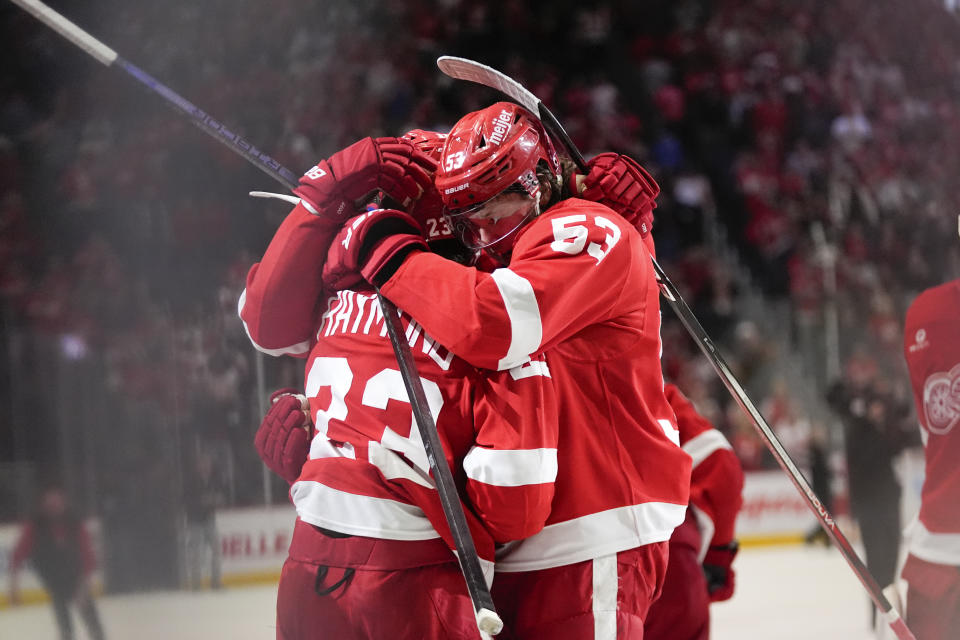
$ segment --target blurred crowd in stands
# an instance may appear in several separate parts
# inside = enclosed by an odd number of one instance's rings
[[[818,420],[808,410],[836,376],[867,375],[903,395],[901,326],[904,309],[918,290],[947,279],[955,264],[960,162],[960,21],[936,2],[717,0],[652,1],[336,0],[318,3],[271,0],[143,3],[63,1],[55,6],[125,56],[297,172],[364,135],[396,135],[413,127],[446,129],[463,113],[500,98],[488,90],[447,80],[434,68],[437,55],[462,55],[493,65],[523,82],[550,106],[586,155],[611,149],[632,155],[650,169],[662,187],[654,230],[660,259],[790,451],[802,459]],[[260,466],[250,443],[259,418],[258,365],[267,391],[301,382],[300,363],[258,362],[235,313],[246,270],[262,251],[287,207],[246,198],[250,189],[282,190],[121,74],[105,70],[12,5],[0,7],[4,67],[0,77],[0,307],[4,329],[0,399],[15,428],[0,435],[0,451],[55,469],[64,412],[50,408],[49,396],[74,401],[70,375],[101,377],[90,391],[106,423],[84,428],[97,436],[83,463],[93,466],[88,510],[106,510],[113,489],[130,470],[161,485],[200,450],[212,450],[230,475],[232,504],[262,502]],[[771,466],[763,445],[678,322],[666,318],[664,370],[729,437],[748,470]],[[790,353],[799,358],[809,394],[800,396],[784,365]],[[771,313],[751,317],[740,302],[750,290],[761,295]],[[742,270],[717,248],[731,244]]]

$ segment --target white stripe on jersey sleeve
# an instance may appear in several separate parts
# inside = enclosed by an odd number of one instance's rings
[[[557,461],[557,449],[551,448],[516,450],[499,450],[473,446],[463,460],[463,468],[468,478],[487,485],[509,487],[550,483],[556,480],[558,466]]]
[[[681,448],[693,459],[692,468],[696,468],[704,460],[715,451],[722,449],[731,449],[733,448],[721,432],[715,429],[710,429],[693,438],[685,443]]]
[[[379,498],[337,490],[316,481],[300,480],[292,485],[290,495],[302,520],[311,524],[344,533],[377,538],[400,540],[426,540],[440,537],[422,510],[417,506],[383,498]]]
[[[511,333],[511,341],[507,354],[498,362],[498,370],[507,370],[526,362],[531,354],[539,349],[542,338],[542,326],[538,303],[532,286],[529,281],[506,268],[494,270],[491,275],[499,290],[510,321]]]
[[[240,316],[246,334],[251,343],[257,350],[269,355],[277,357],[284,355],[300,355],[308,352],[310,348],[310,341],[305,341],[289,346],[276,349],[270,349],[263,347],[256,343],[250,334],[247,324],[243,319],[241,315],[246,301],[246,290],[244,289],[240,296],[238,303],[238,316]]]
[[[715,533],[715,526],[713,521],[707,513],[691,503],[689,506],[695,517],[701,536],[701,545],[698,551],[698,563],[702,563],[711,544]]]

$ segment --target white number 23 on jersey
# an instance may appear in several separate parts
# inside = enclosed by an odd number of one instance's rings
[[[329,387],[331,391],[329,406],[316,409],[315,421],[317,432],[313,443],[323,451],[331,420],[346,421],[348,412],[347,396],[351,393],[361,395],[353,398],[353,405],[386,412],[390,400],[409,402],[401,374],[397,369],[386,368],[366,380],[359,380],[354,384],[354,373],[345,357],[316,357],[310,367],[305,386],[307,398],[315,399],[322,387]],[[430,466],[411,407],[409,436],[403,435],[389,425],[385,425],[380,439],[367,442],[368,462],[378,467],[386,478],[404,478],[433,489],[432,480],[429,476]],[[443,404],[443,399],[438,383],[421,377],[429,411],[436,422]],[[400,460],[395,454],[402,454],[414,467]],[[347,447],[344,451],[352,451],[353,447]],[[315,457],[312,446],[311,458]]]

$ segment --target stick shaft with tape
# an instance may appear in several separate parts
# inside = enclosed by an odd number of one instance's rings
[[[32,15],[102,64],[108,67],[114,67],[122,70],[152,92],[164,98],[168,104],[187,116],[194,125],[244,157],[263,172],[290,188],[297,184],[298,177],[274,159],[229,129],[223,124],[169,88],[135,65],[123,58],[115,51],[43,3],[36,0],[10,0],[15,4]]]

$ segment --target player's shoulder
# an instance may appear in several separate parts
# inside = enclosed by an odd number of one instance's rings
[[[625,220],[613,210],[601,204],[577,198],[568,198],[551,207],[528,224],[519,237],[517,244],[518,250],[546,247],[558,256],[581,256],[601,262],[610,254],[630,254],[630,248],[641,244],[640,234]]]
[[[583,216],[589,219],[600,217],[604,218],[615,224],[625,232],[629,230],[637,231],[625,219],[612,209],[602,204],[579,198],[568,198],[561,201],[544,212],[539,218],[543,220],[551,220],[559,217],[576,216]]]
[[[960,316],[960,279],[957,279],[926,289],[917,296],[909,306],[906,316],[906,322],[908,326],[930,321],[942,317],[955,317]]]

